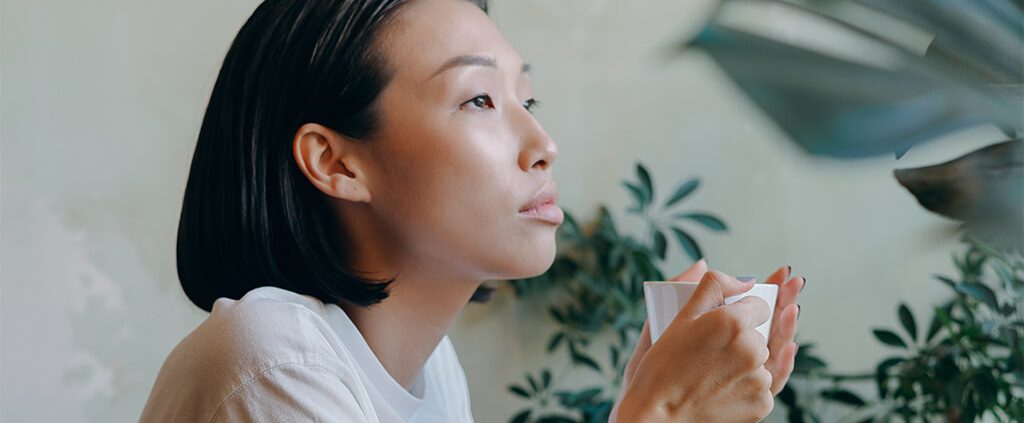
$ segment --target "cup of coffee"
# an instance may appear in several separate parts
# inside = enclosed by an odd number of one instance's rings
[[[698,286],[698,282],[644,281],[645,302],[648,314],[648,321],[652,343],[656,341],[688,301]],[[751,289],[744,293],[726,298],[723,304],[731,304],[747,296],[756,296],[765,300],[774,311],[778,292],[778,286],[774,284],[768,284],[756,283]],[[773,317],[769,317],[767,321],[755,329],[768,339]]]

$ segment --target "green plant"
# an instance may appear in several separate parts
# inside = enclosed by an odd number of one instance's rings
[[[905,335],[884,328],[873,331],[876,339],[903,352],[880,362],[874,372],[845,375],[829,373],[826,363],[805,343],[799,351],[794,377],[810,394],[798,395],[792,384],[780,394],[791,422],[822,421],[822,408],[837,402],[858,410],[848,418],[853,421],[919,420],[974,421],[983,416],[1005,421],[1024,421],[1021,357],[1021,253],[1024,249],[1024,38],[1024,1],[1014,0],[724,0],[701,32],[683,47],[703,50],[792,140],[810,154],[847,159],[895,153],[898,160],[908,149],[965,128],[990,124],[999,127],[1007,138],[939,165],[894,171],[896,179],[928,210],[961,222],[970,247],[957,261],[961,280],[938,278],[956,291],[956,297],[936,310],[927,330],[919,334],[914,313],[904,304],[896,311]],[[855,393],[848,384],[875,380],[880,398],[868,402]],[[909,33],[930,37],[922,53]]]
[[[694,47],[708,54],[748,97],[807,153],[841,159],[850,159],[895,153],[898,159],[909,149],[966,128],[992,124],[1000,128],[1007,138],[939,166],[897,170],[895,176],[926,209],[965,223],[966,233],[994,244],[1024,250],[1022,216],[1024,212],[1024,54],[1024,1],[1010,0],[724,0],[698,36],[682,45],[687,51]],[[913,34],[930,38],[925,47]]]
[[[1016,253],[1008,253],[968,240],[966,251],[954,260],[960,274],[957,278],[938,276],[934,278],[953,290],[953,298],[935,308],[927,328],[920,327],[912,310],[905,303],[898,306],[897,317],[902,330],[875,328],[872,333],[878,341],[895,349],[897,354],[879,361],[873,372],[849,375],[830,374],[825,362],[808,351],[801,351],[804,367],[798,366],[793,379],[802,379],[809,388],[800,398],[792,387],[787,387],[780,398],[788,407],[789,422],[822,422],[821,407],[823,403],[839,403],[855,409],[847,418],[852,421],[926,421],[971,422],[986,418],[1007,422],[1024,422],[1024,270],[1024,257]],[[854,393],[845,384],[857,381],[874,380],[877,398],[869,401]],[[813,381],[825,381],[824,386]]]
[[[622,182],[635,202],[626,212],[643,220],[646,231],[641,239],[621,232],[607,207],[599,207],[597,218],[591,224],[582,226],[568,213],[558,232],[558,253],[552,267],[544,274],[534,278],[512,281],[517,296],[530,302],[546,301],[547,312],[558,328],[547,343],[547,354],[566,353],[567,359],[561,371],[554,373],[548,368],[525,374],[523,383],[511,384],[508,388],[511,393],[530,402],[528,406],[510,419],[514,422],[606,422],[621,384],[621,377],[633,345],[646,317],[642,285],[644,281],[666,279],[658,265],[666,259],[669,244],[666,233],[671,234],[681,250],[695,261],[703,257],[703,252],[684,224],[695,224],[717,232],[727,232],[727,226],[721,219],[708,213],[677,210],[681,203],[699,188],[700,182],[695,178],[680,182],[660,207],[655,207],[655,184],[646,168],[639,162],[636,166],[636,180]],[[603,381],[601,385],[578,388],[564,385],[567,372],[577,368],[585,368],[595,372]],[[604,334],[614,338],[601,346],[607,359],[593,354]]]

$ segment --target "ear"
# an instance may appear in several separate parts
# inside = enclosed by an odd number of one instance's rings
[[[367,174],[362,171],[362,158],[357,149],[358,145],[329,128],[315,123],[306,123],[297,130],[293,142],[293,155],[299,169],[316,188],[331,197],[356,202],[369,202],[371,197],[366,181]]]

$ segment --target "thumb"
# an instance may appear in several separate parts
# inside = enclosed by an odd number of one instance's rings
[[[676,317],[695,319],[708,311],[724,304],[725,298],[746,292],[754,286],[754,280],[742,281],[719,271],[712,270],[705,273],[694,293]]]

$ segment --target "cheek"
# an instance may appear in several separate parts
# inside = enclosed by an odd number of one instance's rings
[[[392,219],[412,248],[427,260],[458,268],[482,279],[503,279],[527,277],[542,273],[550,266],[555,254],[555,230],[553,226],[523,218],[516,212],[532,190],[534,181],[518,168],[516,152],[511,147],[514,143],[497,141],[492,134],[488,137],[418,137],[419,148],[394,151],[388,173],[393,177],[389,182],[395,189],[387,191],[396,194],[387,201],[394,212]]]

